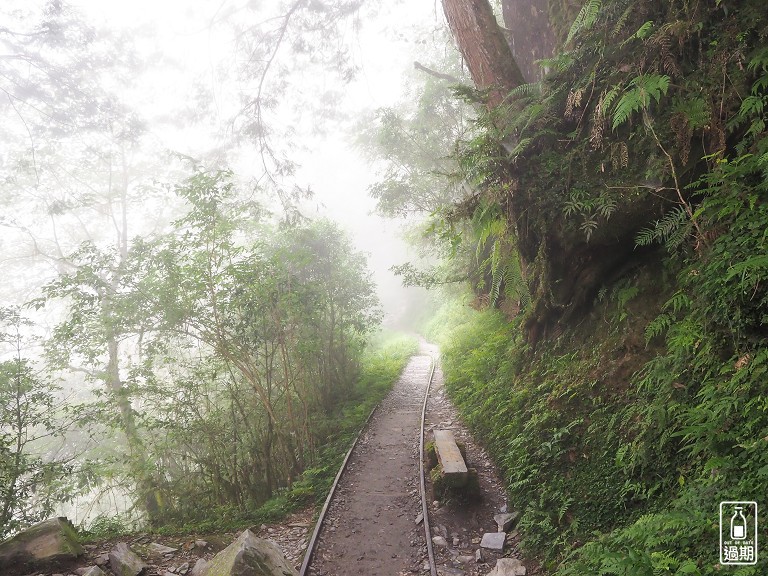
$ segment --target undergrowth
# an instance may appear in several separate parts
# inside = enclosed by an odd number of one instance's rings
[[[708,575],[719,573],[719,502],[753,500],[764,506],[768,475],[768,331],[768,295],[765,251],[768,234],[765,165],[756,154],[749,154],[719,163],[718,169],[703,176],[696,184],[703,199],[697,212],[703,229],[709,231],[711,244],[672,253],[664,266],[648,265],[599,294],[591,315],[556,339],[540,343],[534,352],[524,342],[519,325],[494,309],[472,314],[465,305],[443,313],[442,343],[447,387],[470,427],[484,440],[503,473],[511,503],[522,510],[520,525],[525,552],[542,560],[549,573],[565,576],[588,574],[633,576]],[[729,573],[745,576],[767,573],[768,559],[763,555],[756,566],[733,567]]]
[[[541,212],[542,234],[519,248],[531,266],[527,271],[533,306],[520,299],[520,314],[505,314],[493,308],[474,314],[465,303],[444,311],[435,325],[443,348],[446,385],[466,422],[486,445],[503,474],[511,504],[521,510],[520,529],[525,553],[540,560],[546,573],[561,576],[707,576],[727,572],[739,576],[768,575],[768,555],[759,550],[757,565],[720,565],[719,502],[756,501],[762,510],[768,490],[768,187],[768,22],[763,4],[754,0],[736,3],[588,1],[568,34],[567,50],[546,63],[552,71],[542,85],[544,99],[532,92],[505,126],[520,142],[504,163],[486,150],[500,131],[487,127],[463,156],[498,203],[521,200],[503,230],[526,230],[533,207]],[[550,307],[574,312],[555,315],[550,331],[525,329]],[[513,163],[518,185],[509,195],[494,184]],[[535,276],[536,264],[555,260],[549,274]],[[757,540],[765,543],[768,531],[761,518]],[[611,263],[604,270],[589,266],[603,257]],[[584,252],[568,252],[583,237]],[[626,249],[614,262],[609,259],[618,248]],[[576,234],[560,234],[569,225]]]
[[[418,349],[418,342],[411,337],[388,333],[378,335],[363,360],[360,375],[353,391],[341,405],[320,424],[324,428],[325,438],[316,463],[305,470],[291,486],[281,489],[278,494],[255,509],[242,509],[235,507],[222,507],[210,510],[201,510],[200,517],[196,519],[168,523],[152,530],[156,533],[169,535],[180,534],[225,532],[259,524],[279,522],[291,513],[313,505],[321,505],[325,499],[346,452],[368,416],[373,409],[391,389],[410,358]],[[89,527],[85,534],[88,541],[111,537],[132,531],[131,525],[121,517],[99,517]]]

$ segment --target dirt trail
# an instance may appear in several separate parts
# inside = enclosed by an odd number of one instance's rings
[[[413,522],[421,510],[418,487],[418,452],[421,408],[431,366],[430,353],[437,349],[423,344],[419,354],[411,359],[395,386],[379,407],[353,453],[329,510],[309,572],[313,576],[393,576],[423,572],[426,550],[423,527]]]

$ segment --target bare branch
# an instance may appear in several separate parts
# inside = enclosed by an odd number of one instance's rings
[[[418,70],[422,71],[434,77],[445,80],[451,82],[455,84],[460,84],[461,82],[459,79],[449,74],[442,73],[429,68],[417,61],[414,61],[414,68]]]

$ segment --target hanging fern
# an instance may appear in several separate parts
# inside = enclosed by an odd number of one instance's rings
[[[669,87],[670,80],[669,76],[654,74],[641,74],[630,81],[627,89],[618,101],[614,109],[612,119],[612,127],[614,131],[625,122],[632,114],[642,110],[647,110],[653,100],[659,102],[662,95],[666,95]]]
[[[636,238],[636,246],[647,246],[658,242],[662,242],[670,249],[675,249],[680,246],[685,239],[690,233],[690,222],[686,210],[681,206],[676,206],[662,218],[654,223],[651,227],[645,228],[639,232]]]
[[[602,0],[587,0],[579,12],[570,29],[565,43],[566,45],[570,44],[574,37],[583,30],[590,29],[596,21],[602,5]]]
[[[522,84],[516,87],[509,92],[508,98],[529,97],[539,95],[541,94],[541,82],[535,82],[531,83]]]

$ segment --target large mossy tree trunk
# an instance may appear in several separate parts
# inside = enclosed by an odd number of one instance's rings
[[[568,187],[567,175],[540,174],[541,165],[530,164],[536,168],[526,167],[526,161],[513,162],[509,159],[496,175],[496,187],[503,192],[503,198],[496,197],[514,234],[522,272],[532,297],[532,308],[526,322],[527,337],[531,343],[559,332],[558,324],[567,322],[586,310],[601,286],[615,278],[631,264],[636,255],[634,239],[640,229],[663,214],[662,207],[669,204],[659,197],[622,198],[608,225],[602,225],[589,237],[565,217],[555,196]],[[488,92],[487,106],[496,116],[497,129],[503,133],[506,120],[510,123],[518,108],[507,97],[509,92],[523,83],[523,76],[498,23],[488,0],[442,0],[449,26],[467,65],[477,89]],[[546,37],[546,50],[554,50],[553,29],[546,15],[537,13],[515,27],[544,26],[544,30],[526,30],[526,38]],[[477,206],[477,194],[456,211],[471,218]],[[541,197],[541,181],[550,179],[550,197]],[[561,145],[554,139],[549,144],[552,151]],[[500,145],[499,158],[507,156]]]

